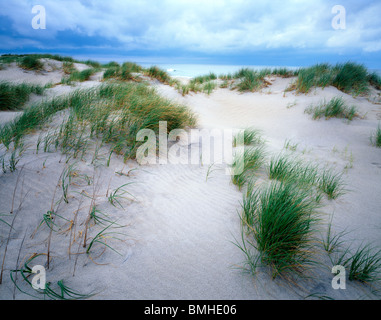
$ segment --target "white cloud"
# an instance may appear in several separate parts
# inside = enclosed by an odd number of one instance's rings
[[[360,11],[349,3],[346,5],[347,19],[347,30],[333,30],[331,23],[333,16],[331,9],[336,3],[330,0],[307,1],[295,0],[272,1],[226,0],[215,1],[197,0],[166,0],[162,1],[152,0],[126,0],[93,1],[85,0],[51,1],[41,0],[37,3],[46,6],[47,20],[47,29],[42,38],[53,39],[58,31],[71,30],[80,34],[118,40],[121,46],[126,48],[155,49],[178,48],[189,51],[211,52],[220,51],[224,52],[273,48],[297,48],[341,50],[346,48],[367,51],[381,51],[380,21],[381,7],[379,3],[367,5],[365,1]],[[2,13],[12,18],[12,29],[24,37],[36,36],[29,24],[32,18],[31,9],[35,2],[31,0],[21,0],[17,1],[1,0]]]

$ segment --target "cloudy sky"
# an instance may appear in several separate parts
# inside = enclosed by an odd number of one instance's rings
[[[114,58],[131,58],[139,62],[160,62],[270,65],[287,65],[291,66],[308,65],[319,62],[341,62],[350,60],[362,63],[371,68],[381,68],[381,1],[359,0],[313,0],[309,1],[289,0],[256,1],[250,0],[103,0],[0,0],[0,53],[20,53],[45,52],[71,55],[77,57],[102,57],[109,60]],[[42,5],[46,12],[46,29],[33,29],[31,20],[37,15],[31,11],[34,5]],[[332,8],[339,3],[345,8],[345,30],[332,27],[332,21],[339,12],[332,14]],[[335,19],[342,26],[344,21]]]

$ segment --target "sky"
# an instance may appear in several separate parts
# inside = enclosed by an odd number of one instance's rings
[[[381,69],[381,1],[361,0],[280,0],[264,1],[242,0],[106,0],[0,0],[0,53],[54,53],[104,61],[119,60],[141,62],[170,63],[197,63],[247,65],[304,66],[325,62],[333,63],[351,61],[365,64],[368,68]],[[45,29],[36,29],[32,22],[42,25],[42,19],[36,19],[42,11],[31,12],[35,5],[43,6],[45,10]],[[346,10],[333,11],[334,5],[341,5],[340,9]]]

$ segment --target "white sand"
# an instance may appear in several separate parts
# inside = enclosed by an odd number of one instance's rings
[[[77,172],[95,178],[95,183],[89,186],[77,176],[69,190],[69,204],[61,203],[58,213],[71,221],[80,207],[75,232],[82,231],[91,200],[78,194],[84,189],[88,194],[93,194],[93,185],[97,186],[97,207],[126,227],[123,241],[108,238],[108,244],[121,253],[121,257],[109,249],[98,258],[103,246],[94,246],[93,262],[84,254],[67,256],[71,232],[53,234],[51,249],[52,259],[46,278],[53,283],[62,279],[72,288],[82,293],[98,292],[94,299],[301,299],[312,293],[325,295],[338,299],[374,298],[364,286],[348,283],[346,290],[332,290],[331,285],[332,275],[327,261],[321,258],[327,265],[316,270],[313,281],[300,283],[300,289],[289,288],[283,283],[271,280],[267,273],[259,273],[255,277],[241,270],[245,257],[233,243],[241,237],[239,216],[242,194],[232,183],[224,171],[225,165],[216,166],[207,179],[208,165],[162,165],[140,166],[132,160],[125,165],[122,158],[112,155],[110,167],[101,166],[96,170],[87,162],[77,161]],[[218,89],[210,95],[192,93],[183,97],[173,88],[160,84],[154,84],[160,94],[190,107],[199,117],[199,128],[240,128],[252,126],[261,130],[269,152],[278,153],[287,139],[298,146],[294,153],[319,163],[334,165],[340,170],[349,167],[344,177],[351,191],[337,200],[325,201],[325,218],[334,213],[333,229],[339,232],[346,229],[351,232],[344,238],[355,247],[364,242],[381,243],[381,196],[381,149],[370,146],[369,134],[376,129],[381,113],[381,106],[371,103],[365,98],[354,98],[333,88],[317,89],[307,95],[297,95],[293,92],[284,94],[284,90],[293,79],[276,78],[272,85],[258,93],[240,93],[226,89]],[[55,188],[65,164],[64,157],[57,153],[35,152],[39,131],[28,136],[27,148],[14,173],[0,173],[0,213],[9,213],[14,202],[14,210],[17,214],[7,252],[3,282],[0,286],[0,299],[12,299],[14,288],[8,271],[15,268],[19,256],[19,264],[35,252],[47,253],[48,227],[42,226],[32,240],[30,236],[41,221],[42,215],[50,209]],[[347,102],[358,107],[365,119],[355,119],[350,123],[337,119],[313,121],[303,110],[309,105],[338,95],[344,97]],[[131,182],[125,189],[135,198],[121,200],[124,209],[112,207],[107,200],[110,190]],[[7,73],[0,71],[0,78],[15,81],[42,81],[40,77],[9,67]],[[0,263],[2,259],[9,228],[0,224]],[[49,95],[71,91],[72,87],[58,86]],[[0,124],[11,119],[11,113],[0,113]],[[72,253],[85,250],[76,243],[72,247]],[[16,300],[29,298],[16,290]],[[54,202],[59,199],[62,192],[58,187]],[[103,164],[108,150],[101,150]],[[52,79],[58,79],[57,70],[52,72]],[[128,176],[115,173],[121,171],[126,174],[134,167]],[[13,201],[14,189],[19,176],[19,181]],[[60,123],[60,114],[53,121]],[[24,235],[25,239],[21,251],[19,251]],[[45,257],[35,262],[45,263]],[[95,85],[96,80],[86,85]]]

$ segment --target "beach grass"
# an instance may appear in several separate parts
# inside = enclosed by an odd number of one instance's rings
[[[22,114],[12,121],[0,127],[0,140],[8,149],[12,142],[16,145],[20,143],[23,137],[30,132],[41,127],[54,115],[60,111],[66,110],[70,111],[57,135],[55,144],[61,147],[64,152],[76,155],[86,151],[87,140],[91,137],[100,137],[104,143],[110,144],[110,149],[115,150],[120,154],[124,154],[125,158],[133,157],[138,144],[135,140],[137,132],[142,129],[151,129],[158,133],[160,121],[166,121],[168,130],[196,125],[196,118],[187,107],[175,104],[157,94],[155,90],[145,85],[132,82],[105,84],[97,88],[77,90],[71,94],[35,104],[25,110]]]
[[[376,88],[376,89],[381,90],[381,77],[376,73],[374,72],[368,75],[368,80],[370,84]]]
[[[76,71],[76,69],[73,62],[69,61],[64,61],[62,67],[64,74],[70,75],[72,73]]]
[[[111,68],[117,67],[115,68],[120,67],[120,64],[118,62],[114,61],[110,61],[109,63],[105,64],[102,65],[102,68],[109,68],[113,67]]]
[[[233,138],[233,147],[236,147],[238,143],[242,141],[244,145],[259,144],[263,142],[262,140],[260,131],[256,129],[251,127],[248,127],[244,129],[239,131]]]
[[[303,188],[311,191],[315,194],[315,198],[318,203],[320,200],[321,192],[327,195],[328,199],[336,199],[346,192],[342,173],[336,171],[330,168],[321,168],[317,165],[313,163],[304,161],[286,154],[279,154],[281,155],[271,157],[267,170],[269,179],[277,180],[281,182],[286,182],[295,184],[299,188]]]
[[[233,75],[230,73],[226,73],[228,74],[220,74],[218,77],[218,79],[225,80],[231,80],[233,79]]]
[[[215,82],[210,81],[208,82],[207,82],[203,85],[202,90],[204,92],[209,95],[210,95],[217,86]]]
[[[381,250],[377,250],[368,245],[364,245],[366,246],[359,247],[353,255],[351,256],[350,261],[349,275],[348,276],[349,280],[354,280],[366,283],[368,283],[381,280]]]
[[[124,81],[131,80],[136,80],[133,75],[133,73],[138,73],[143,71],[143,68],[137,64],[132,62],[124,62],[121,67],[118,63],[114,62],[116,63],[110,63],[106,65],[105,64],[106,69],[103,76],[104,79],[109,79],[111,78]]]
[[[64,280],[59,280],[53,288],[53,283],[49,282],[45,283],[45,288],[41,289],[34,289],[30,277],[33,273],[32,269],[30,266],[34,260],[43,255],[35,253],[27,259],[23,266],[18,269],[12,270],[10,272],[10,276],[11,280],[16,288],[21,292],[31,297],[44,300],[48,298],[52,300],[71,300],[86,299],[91,297],[95,294],[82,294],[74,290],[68,286],[64,284]],[[21,285],[16,283],[17,274],[20,274],[22,279],[26,285],[28,289],[21,288]],[[34,294],[28,292],[30,291]]]
[[[371,135],[370,140],[373,146],[374,145],[376,147],[381,148],[381,125],[379,124],[376,130]]]
[[[333,69],[334,74],[335,72],[335,77],[333,78],[332,85],[344,92],[356,95],[368,92],[369,81],[368,80],[368,71],[364,65],[351,62],[341,64],[337,64]]]
[[[41,70],[43,67],[43,65],[37,57],[33,56],[26,56],[20,60],[19,65],[22,68],[28,70]]]
[[[170,83],[171,79],[170,75],[165,71],[156,66],[149,67],[151,68],[145,70],[145,72],[148,76],[156,79],[163,83],[168,84]]]
[[[325,236],[322,241],[322,244],[325,251],[330,255],[340,250],[344,244],[345,243],[344,236],[350,232],[344,231],[346,230],[336,233],[334,233],[332,229],[332,224],[333,216],[332,214],[330,221],[329,220],[327,231]]]
[[[304,190],[296,188],[294,185],[285,183],[272,182],[261,188],[250,188],[244,196],[243,205],[243,221],[249,236],[253,239],[249,242],[256,250],[258,254],[247,254],[248,249],[246,245],[241,247],[245,253],[252,261],[247,262],[255,270],[260,264],[269,267],[271,271],[272,279],[281,276],[287,278],[289,274],[300,274],[314,264],[313,258],[314,248],[314,238],[315,226],[318,221],[316,210],[318,207],[315,201],[310,198],[310,194]]]
[[[216,74],[211,72],[212,73],[206,74],[208,75],[198,76],[196,77],[191,79],[190,81],[191,83],[202,84],[212,81],[217,79],[217,75]]]
[[[234,76],[234,78],[239,79],[240,79],[240,81],[237,85],[238,90],[241,91],[249,91],[253,92],[258,90],[264,86],[263,80],[264,74],[260,72],[251,69],[245,68],[244,69],[240,69]]]
[[[257,172],[263,165],[265,163],[266,153],[265,148],[263,144],[259,145],[246,147],[242,150],[236,150],[233,158],[232,167],[234,173],[231,177],[232,179],[232,183],[237,186],[240,190],[245,184],[251,181]]]
[[[18,110],[22,110],[23,106],[28,100],[31,94],[43,95],[46,86],[39,85],[27,83],[17,84],[9,82],[0,82],[0,111]]]
[[[320,87],[324,88],[331,85],[344,92],[353,95],[359,95],[366,94],[369,90],[369,85],[372,81],[377,83],[378,78],[374,75],[368,73],[368,71],[364,65],[351,62],[337,64],[333,66],[327,63],[316,64],[310,67],[299,69],[298,76],[296,83],[294,85],[298,93],[308,93],[313,87]]]
[[[69,75],[69,77],[66,77],[62,78],[61,82],[64,84],[70,84],[73,82],[83,82],[89,80],[89,78],[98,70],[93,68],[89,68],[81,71],[72,71]]]
[[[325,119],[334,118],[332,117],[339,118],[344,118],[349,120],[350,122],[354,117],[358,116],[357,107],[353,106],[348,107],[343,97],[334,97],[327,102],[325,100],[319,104],[315,106],[310,106],[305,109],[305,113],[312,115],[313,119],[318,119],[325,116]]]
[[[79,62],[85,64],[95,69],[101,69],[102,67],[102,65],[97,61],[96,61],[89,59],[90,60],[81,61]]]
[[[343,173],[338,173],[331,169],[324,169],[320,174],[318,178],[318,183],[317,185],[319,189],[320,190],[327,195],[329,199],[336,199],[340,196],[346,193],[345,184],[343,180]]]
[[[340,251],[336,258],[336,260],[332,261],[334,265],[341,265],[348,270],[348,279],[352,281],[358,281],[362,283],[369,284],[380,281],[381,279],[381,251],[375,247],[368,244],[361,244],[353,253],[349,247]]]
[[[139,72],[143,71],[143,68],[139,65],[137,63],[131,62],[125,62],[122,64],[122,68],[123,68],[130,71],[131,72]]]

